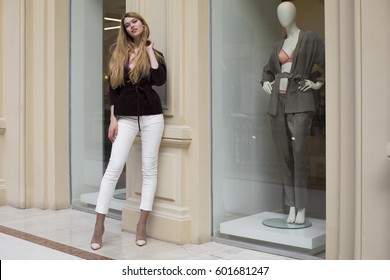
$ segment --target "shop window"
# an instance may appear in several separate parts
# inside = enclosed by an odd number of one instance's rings
[[[213,227],[214,237],[218,240],[243,243],[267,251],[283,250],[287,253],[298,253],[309,256],[324,257],[325,239],[325,86],[312,94],[315,104],[306,147],[309,167],[307,190],[308,202],[305,207],[305,223],[287,222],[290,207],[285,205],[286,193],[282,180],[282,165],[279,159],[272,130],[269,111],[270,95],[265,92],[261,84],[263,68],[267,64],[277,42],[281,40],[286,33],[277,16],[277,8],[282,1],[266,0],[262,1],[254,0],[211,0],[212,108]],[[300,29],[313,31],[323,43],[324,39],[324,8],[323,1],[303,1],[293,1],[297,11],[296,23]],[[313,75],[317,74],[320,69],[312,69]]]
[[[71,201],[73,207],[89,211],[94,209],[103,173],[108,163],[112,145],[107,137],[107,131],[110,119],[110,113],[108,101],[108,91],[107,70],[110,54],[110,50],[114,46],[121,17],[125,12],[126,0],[85,0],[83,1],[71,1],[70,29],[71,33],[70,46],[71,60],[70,81],[70,103],[71,117],[70,121],[71,133]],[[109,214],[120,218],[125,196],[125,170],[124,170],[117,185]]]

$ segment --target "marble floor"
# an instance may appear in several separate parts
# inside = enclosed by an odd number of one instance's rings
[[[153,239],[148,239],[148,245],[139,248],[135,243],[135,235],[121,230],[121,221],[114,219],[106,218],[104,241],[103,246],[99,251],[93,251],[89,245],[96,215],[77,210],[69,209],[55,211],[35,209],[19,209],[8,206],[1,206],[0,211],[0,260],[75,260],[83,259],[102,260],[108,259],[121,260],[288,260],[292,258],[236,247],[211,241],[204,244],[193,244],[177,245]]]

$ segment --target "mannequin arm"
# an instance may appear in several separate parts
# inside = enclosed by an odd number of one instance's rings
[[[299,87],[298,89],[304,92],[308,90],[309,89],[319,90],[323,85],[325,83],[321,82],[317,82],[315,83],[310,80],[308,80],[306,79],[304,84],[300,86]]]

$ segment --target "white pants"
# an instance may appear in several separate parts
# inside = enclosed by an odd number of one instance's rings
[[[103,214],[107,214],[114,191],[127,159],[132,145],[139,130],[138,121],[137,117],[131,117],[121,116],[118,120],[118,134],[113,144],[109,163],[102,179],[96,207],[96,212]],[[141,130],[142,150],[142,173],[143,177],[141,202],[140,209],[151,212],[157,185],[157,178],[158,156],[159,148],[164,128],[164,119],[162,114],[157,115],[140,116],[139,122]]]

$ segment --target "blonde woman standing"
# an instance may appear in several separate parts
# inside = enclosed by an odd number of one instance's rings
[[[154,85],[158,86],[164,84],[166,80],[166,67],[163,55],[153,48],[154,44],[149,37],[150,32],[147,23],[138,13],[130,12],[122,16],[121,24],[115,48],[109,63],[109,98],[111,113],[108,137],[112,143],[112,150],[108,166],[102,179],[96,209],[97,213],[95,227],[91,243],[91,248],[96,251],[102,247],[102,239],[104,231],[104,223],[115,188],[128,156],[131,147],[138,132],[140,132],[142,144],[142,172],[143,178],[139,220],[137,225],[136,244],[140,246],[146,245],[146,227],[149,214],[152,209],[157,183],[157,169],[159,148],[164,128],[164,118],[160,98],[152,87]]]

